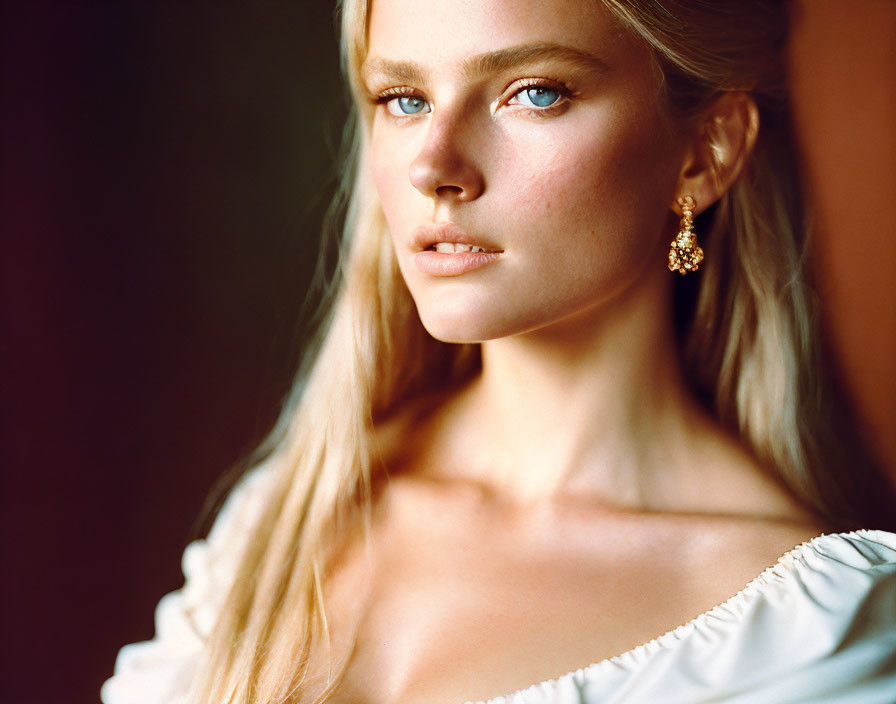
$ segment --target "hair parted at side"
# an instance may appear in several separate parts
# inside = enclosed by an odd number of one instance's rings
[[[651,46],[671,114],[687,121],[725,91],[745,91],[753,97],[760,111],[759,139],[739,178],[718,204],[695,220],[707,256],[698,273],[680,282],[682,359],[699,392],[714,412],[798,498],[837,525],[886,527],[888,487],[873,467],[855,462],[861,451],[847,431],[820,360],[815,305],[806,277],[806,221],[791,141],[783,58],[788,23],[786,3],[767,0],[696,2],[685,0],[600,0],[620,24]],[[364,168],[370,115],[358,74],[365,57],[369,0],[345,0],[340,3],[343,69],[355,101],[337,204],[344,220],[339,261],[317,342],[265,447],[265,463],[274,477],[264,511],[249,540],[190,697],[196,704],[289,702],[303,686],[312,649],[328,648],[327,622],[321,592],[327,537],[346,520],[369,518],[370,492],[378,470],[371,446],[372,427],[414,397],[468,379],[480,366],[478,345],[441,343],[425,332],[399,272],[377,196]]]

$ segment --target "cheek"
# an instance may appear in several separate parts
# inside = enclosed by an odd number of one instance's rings
[[[398,200],[401,190],[397,176],[400,166],[396,162],[394,155],[388,159],[384,157],[383,148],[375,146],[371,151],[368,171],[379,198],[382,208],[390,227],[395,224],[391,221],[393,215],[398,209]]]
[[[596,119],[589,123],[606,126],[596,129],[573,124],[570,129],[549,140],[525,140],[526,148],[512,149],[502,170],[511,176],[504,184],[505,192],[512,193],[515,204],[513,219],[534,224],[541,220],[550,230],[549,243],[563,243],[565,250],[581,255],[598,248],[606,255],[620,255],[637,241],[645,244],[660,234],[677,175],[668,145],[652,131]]]
[[[376,134],[375,126],[371,141],[367,170],[378,196],[385,217],[392,233],[402,232],[402,221],[412,217],[412,205],[418,206],[416,194],[410,183],[409,173],[410,165],[417,154],[416,147],[417,136],[410,130],[386,137]]]
[[[649,127],[630,122],[601,120],[592,117],[587,125],[570,122],[569,130],[558,131],[548,139],[535,140],[530,135],[506,151],[500,171],[506,175],[496,187],[504,197],[498,209],[503,218],[512,252],[515,238],[519,254],[514,260],[515,299],[537,301],[539,310],[560,316],[609,298],[637,281],[648,267],[665,268],[665,258],[661,250],[666,238],[665,223],[677,175],[672,148]]]

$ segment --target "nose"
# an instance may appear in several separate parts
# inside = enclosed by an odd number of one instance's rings
[[[423,195],[439,200],[449,198],[459,201],[470,201],[479,197],[484,190],[485,185],[482,172],[470,155],[474,152],[474,146],[456,118],[443,114],[440,119],[434,115],[431,120],[424,144],[416,158],[412,162],[409,169],[410,183]]]

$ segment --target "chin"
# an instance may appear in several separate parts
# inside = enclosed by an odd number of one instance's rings
[[[437,340],[448,343],[476,343],[504,336],[501,331],[501,326],[491,316],[473,312],[464,313],[442,309],[436,311],[423,309],[418,306],[418,312],[421,322],[428,333]]]
[[[418,314],[424,327],[431,336],[445,343],[478,343],[511,336],[531,329],[530,321],[522,321],[506,315],[496,315],[494,311],[456,307],[444,306],[434,307],[418,307]],[[507,313],[506,309],[499,312]]]
[[[427,332],[437,340],[448,343],[478,343],[492,338],[496,335],[488,333],[489,326],[474,323],[469,320],[459,320],[444,316],[425,316],[421,315],[420,319]]]

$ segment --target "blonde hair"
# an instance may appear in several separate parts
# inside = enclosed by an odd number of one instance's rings
[[[781,53],[786,35],[786,16],[780,3],[731,1],[710,3],[601,0],[620,23],[651,45],[671,111],[686,120],[725,90],[749,91],[759,105],[761,126],[755,149],[742,175],[718,204],[696,221],[708,255],[699,275],[682,281],[679,305],[684,364],[697,389],[716,413],[801,501],[841,524],[877,518],[865,492],[874,479],[846,477],[842,437],[834,432],[828,389],[822,383],[813,298],[806,281],[805,226],[794,159],[790,150]],[[371,494],[378,472],[371,445],[373,427],[413,397],[468,379],[479,367],[478,346],[439,343],[425,332],[399,273],[377,197],[365,174],[367,130],[358,72],[366,53],[367,0],[346,0],[342,5],[343,67],[360,113],[352,128],[338,203],[345,208],[343,243],[328,310],[311,363],[300,374],[278,424],[264,450],[275,478],[264,513],[253,531],[228,598],[208,645],[205,665],[193,688],[196,702],[288,702],[302,688],[313,648],[328,647],[328,629],[321,591],[329,542],[353,518],[368,520]]]

